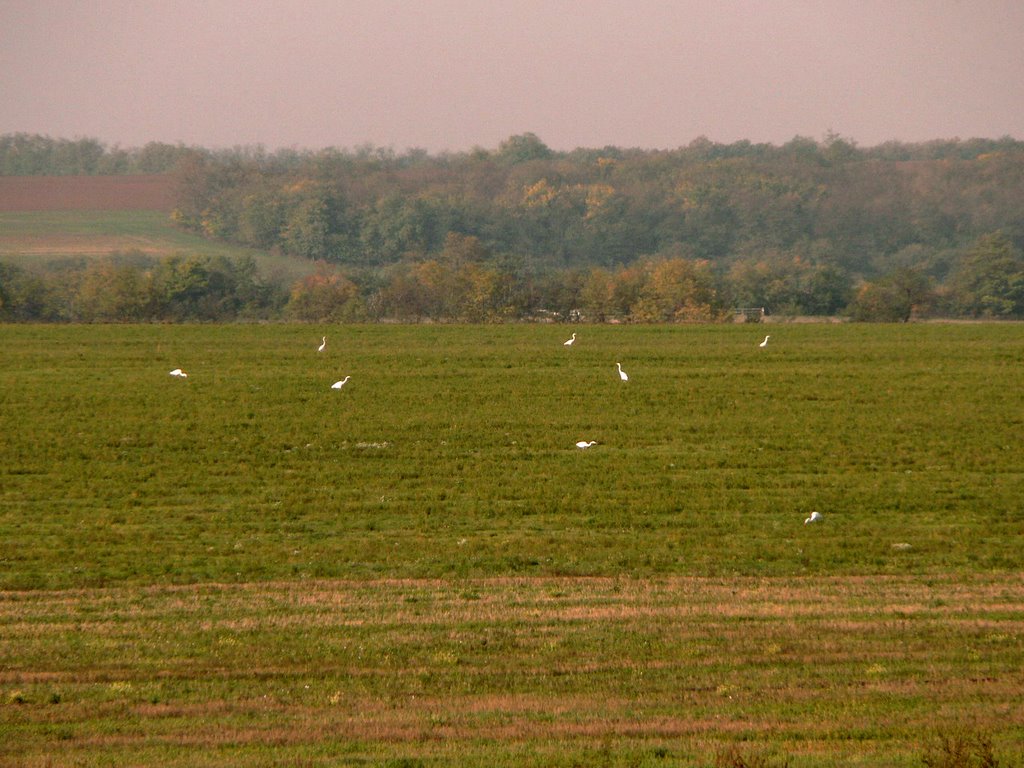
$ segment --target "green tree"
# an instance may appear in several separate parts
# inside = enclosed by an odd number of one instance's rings
[[[279,243],[286,223],[286,210],[284,202],[275,190],[265,189],[248,194],[242,201],[238,222],[238,237],[241,242],[260,248],[269,248]]]
[[[147,174],[160,174],[172,172],[179,161],[195,151],[180,144],[174,145],[158,142],[149,142],[132,155],[132,172]]]
[[[933,293],[930,281],[927,276],[918,271],[909,269],[900,269],[874,282],[867,282],[859,288],[850,306],[851,318],[858,321],[883,322],[905,322],[911,319],[921,308],[926,307],[933,299]]]
[[[323,260],[329,257],[330,230],[329,209],[326,199],[318,193],[302,198],[289,213],[282,234],[282,245],[287,252],[313,260]]]
[[[553,153],[535,134],[529,132],[512,136],[500,144],[497,153],[497,157],[502,163],[515,164],[536,160],[545,160],[551,158]]]
[[[692,246],[698,256],[710,258],[721,258],[731,251],[740,233],[737,211],[732,201],[728,182],[716,173],[717,167],[711,166],[707,171],[711,178],[697,180],[693,182],[685,182],[678,191],[680,208],[684,224],[684,235],[686,242]]]
[[[270,312],[277,306],[274,290],[258,283],[255,262],[250,257],[234,260],[225,257],[197,255],[183,256],[176,255],[164,258],[153,271],[152,294],[156,316],[172,320],[205,320],[209,321],[233,319],[241,315],[256,316]]]
[[[831,265],[820,265],[813,267],[800,282],[800,305],[803,312],[809,315],[826,316],[838,314],[848,305],[852,297],[852,285],[848,274],[839,267]]]
[[[376,201],[371,210],[362,218],[360,236],[361,244],[366,251],[374,256],[377,262],[390,263],[410,253],[428,254],[436,251],[441,247],[446,235],[444,217],[433,202],[424,198],[409,198],[393,192]]]
[[[1024,258],[1009,238],[1001,231],[981,237],[966,255],[955,272],[952,282],[952,297],[955,307],[960,313],[975,317],[1001,318],[1024,317]]]
[[[70,320],[68,294],[75,289],[73,281],[54,274],[43,274],[0,262],[0,319],[7,321],[22,322],[60,322]]]
[[[152,308],[151,278],[149,274],[138,267],[130,264],[117,264],[110,258],[94,261],[88,265],[77,290],[77,318],[86,321],[137,321],[149,318]]]
[[[851,280],[845,270],[830,264],[816,264],[797,253],[782,251],[771,251],[762,254],[757,258],[738,261],[729,270],[728,277],[735,304],[746,307],[765,307],[769,313],[783,315],[834,315],[846,307],[852,296]]]

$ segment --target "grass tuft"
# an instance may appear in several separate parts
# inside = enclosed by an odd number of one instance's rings
[[[928,768],[996,768],[1000,765],[995,756],[993,740],[990,736],[982,732],[964,729],[954,731],[939,733],[922,758],[922,764]]]
[[[745,752],[735,745],[730,747],[718,753],[715,758],[715,768],[788,768],[791,764],[788,758],[776,758],[754,751]]]

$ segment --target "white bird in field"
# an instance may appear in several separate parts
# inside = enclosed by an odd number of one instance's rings
[[[766,335],[765,339],[759,344],[759,347],[764,348],[767,346],[770,335]]]
[[[572,346],[574,343],[576,339],[576,334],[577,333],[573,332],[571,338],[564,342],[563,343],[564,346]]]
[[[326,336],[322,337],[322,342],[319,346],[317,351],[320,352],[324,351],[324,350],[326,346]]]
[[[347,375],[344,379],[337,381],[333,384],[331,386],[332,389],[336,389],[340,390],[349,380],[350,376]]]
[[[628,375],[622,370],[621,364],[617,362],[616,364],[618,368],[618,372],[621,380],[624,381],[628,381],[629,379]]]
[[[586,449],[596,444],[598,441],[579,441],[575,443],[576,447],[580,449]]]
[[[181,369],[177,368],[169,372],[169,375],[182,378],[187,378],[188,374]]]
[[[817,511],[812,511],[810,517],[806,518],[804,522],[805,526],[807,524],[821,521],[824,517]]]

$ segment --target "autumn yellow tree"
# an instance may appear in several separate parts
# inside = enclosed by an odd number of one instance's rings
[[[643,312],[636,312],[645,322],[708,322],[716,319],[717,293],[709,263],[705,260],[696,261],[679,258],[667,258],[648,262],[645,272],[647,279],[639,301]]]
[[[295,284],[292,289],[287,307],[288,314],[293,318],[305,321],[356,321],[366,319],[366,307],[360,295],[356,284],[339,271],[323,262],[319,262],[315,272]]]

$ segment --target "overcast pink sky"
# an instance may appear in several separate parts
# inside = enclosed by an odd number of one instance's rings
[[[720,143],[744,139],[781,144],[797,135],[821,139],[831,130],[866,147],[894,140],[1012,136],[1024,140],[1024,0],[583,0],[359,0],[0,0],[0,133],[27,132],[62,138],[93,137],[113,146],[138,147],[152,141],[219,147],[260,144],[269,149],[375,146],[436,152],[494,148],[510,135],[532,131],[555,150],[607,146],[675,149],[702,135]]]

